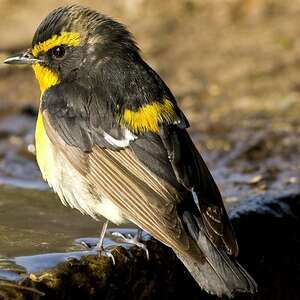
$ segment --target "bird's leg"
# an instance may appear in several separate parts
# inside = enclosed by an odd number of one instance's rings
[[[100,235],[99,241],[96,246],[96,250],[97,250],[99,256],[103,255],[103,254],[111,258],[114,265],[115,265],[115,261],[114,257],[111,253],[110,251],[104,249],[103,244],[105,235],[108,225],[109,221],[107,220],[106,220],[102,227]]]
[[[130,235],[132,234],[127,234],[127,236],[126,236],[119,232],[113,232],[112,235],[117,237],[121,239],[123,243],[124,242],[130,244],[136,245],[138,247],[144,250],[146,254],[147,259],[149,260],[149,252],[145,244],[141,242],[142,236],[142,230],[140,229],[138,229],[137,234],[134,236]]]
[[[105,235],[108,225],[109,221],[107,220],[106,220],[102,227],[100,235],[99,240],[96,247],[97,250],[100,251],[104,250],[103,244]]]
[[[107,219],[103,224],[101,230],[101,232],[98,243],[96,245],[89,243],[85,241],[81,241],[81,246],[82,244],[85,248],[89,249],[93,248],[100,252],[104,250],[103,244],[109,221]]]

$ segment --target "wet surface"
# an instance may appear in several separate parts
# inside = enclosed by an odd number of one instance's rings
[[[0,279],[15,281],[20,280],[29,274],[43,271],[54,267],[60,263],[73,259],[79,260],[81,257],[91,255],[98,256],[97,244],[99,239],[95,237],[82,237],[74,240],[69,238],[63,227],[64,234],[59,237],[62,238],[66,238],[59,241],[53,241],[54,235],[46,242],[36,243],[35,249],[38,253],[47,252],[51,252],[42,254],[17,256],[15,257],[10,257],[0,256]],[[125,236],[133,236],[137,234],[137,230],[132,228],[109,228],[107,231],[105,241],[104,239],[103,247],[108,251],[119,246],[129,249],[132,245],[125,243],[119,238],[112,235],[116,232],[123,234]],[[143,240],[148,240],[149,236],[143,233]],[[28,252],[32,254],[32,246],[30,243]],[[21,248],[21,251],[26,255],[26,249]],[[68,234],[72,237],[72,232]],[[23,243],[26,244],[26,238]],[[106,253],[100,254],[106,256]],[[51,247],[49,243],[53,243]],[[33,235],[36,239],[36,234]],[[93,231],[90,229],[89,233]]]
[[[79,212],[63,206],[55,195],[46,189],[26,189],[13,186],[1,185],[0,190],[0,275],[0,279],[17,280],[23,275],[49,268],[72,257],[79,258],[83,255],[93,254],[97,253],[95,249],[102,224],[101,220],[97,222],[87,216],[83,216]],[[113,228],[111,223],[104,244],[105,247],[122,245],[128,247],[110,234],[115,231],[134,234],[136,233],[130,229]],[[85,244],[89,245],[89,250]],[[132,227],[132,224],[127,224]]]
[[[116,247],[111,252],[115,260],[115,265],[110,257],[96,256],[94,251],[84,251],[67,253],[47,254],[36,256],[18,257],[10,261],[0,261],[5,269],[2,273],[12,281],[0,280],[1,296],[5,299],[32,300],[43,299],[47,300],[86,299],[189,299],[215,300],[220,298],[209,295],[202,291],[169,248],[146,236],[145,244],[149,251],[149,259],[147,259],[144,251],[136,247]],[[284,193],[278,197],[263,195],[255,198],[245,199],[241,205],[231,209],[229,214],[239,240],[240,252],[239,261],[254,277],[258,283],[259,291],[256,295],[236,294],[233,299],[242,300],[265,300],[283,299],[298,300],[300,291],[299,278],[300,267],[299,258],[300,243],[298,230],[300,217],[300,194]],[[117,245],[108,235],[107,243]],[[94,245],[96,240],[92,239],[84,239]],[[32,272],[29,276],[24,274],[26,267],[26,272]]]
[[[6,256],[29,255],[43,252],[64,251],[72,250],[74,238],[75,239],[81,236],[96,235],[100,230],[100,224],[90,218],[70,209],[64,207],[53,193],[47,191],[27,189],[22,189],[10,187],[2,187],[0,198],[0,216],[1,220],[0,231],[1,236],[0,247],[0,254]]]

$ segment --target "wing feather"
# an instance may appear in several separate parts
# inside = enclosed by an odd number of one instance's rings
[[[176,204],[181,196],[178,192],[164,181],[160,179],[151,172],[138,160],[130,149],[126,148],[122,150],[115,151],[97,146],[93,147],[91,153],[84,152],[77,147],[66,144],[56,131],[49,125],[49,117],[45,109],[43,115],[44,125],[49,138],[57,148],[68,161],[82,176],[92,188],[94,193],[105,197],[112,201],[124,214],[129,219],[153,236],[180,253],[195,248],[194,242],[189,237],[185,231],[176,210]],[[196,250],[194,256],[199,256],[200,252]]]
[[[154,236],[160,239],[168,245],[177,248],[180,246],[181,251],[189,248],[189,240],[175,211],[174,194],[167,192],[165,187],[149,173],[139,171],[141,177],[138,177],[131,172],[131,168],[135,168],[139,167],[143,170],[139,163],[127,150],[113,151],[96,147],[89,155],[91,171],[88,175],[89,182],[95,183],[96,189],[100,192],[109,193],[115,204],[124,211],[126,215],[142,228]],[[124,166],[123,162],[126,156],[131,162],[131,167]],[[154,179],[157,183],[153,189],[146,183]]]
[[[161,126],[160,135],[163,143],[167,151],[172,166],[177,179],[186,189],[191,191],[198,205],[204,225],[205,229],[211,240],[216,246],[220,247],[224,246],[228,253],[234,256],[238,256],[238,246],[233,229],[230,222],[219,190],[211,174],[202,158],[185,129],[181,129],[173,125]]]

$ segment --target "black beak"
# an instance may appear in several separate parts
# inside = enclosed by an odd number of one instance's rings
[[[4,63],[9,64],[28,64],[32,65],[33,64],[43,62],[33,56],[30,50],[28,50],[22,53],[11,56],[4,60]]]

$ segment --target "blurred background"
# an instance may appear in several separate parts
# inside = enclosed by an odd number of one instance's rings
[[[247,198],[264,194],[279,195],[299,188],[300,160],[300,0],[179,0],[175,1],[145,0],[119,0],[109,1],[77,1],[98,10],[126,24],[135,37],[145,59],[161,76],[173,92],[191,124],[190,133],[213,173],[225,199],[227,206],[236,205]],[[36,28],[49,11],[69,1],[0,0],[0,224],[0,257],[77,249],[74,245],[74,239],[86,236],[96,236],[100,225],[70,209],[64,208],[56,196],[51,193],[41,179],[35,163],[33,139],[34,126],[39,97],[39,91],[30,68],[6,66],[2,62],[6,56],[29,47]]]

